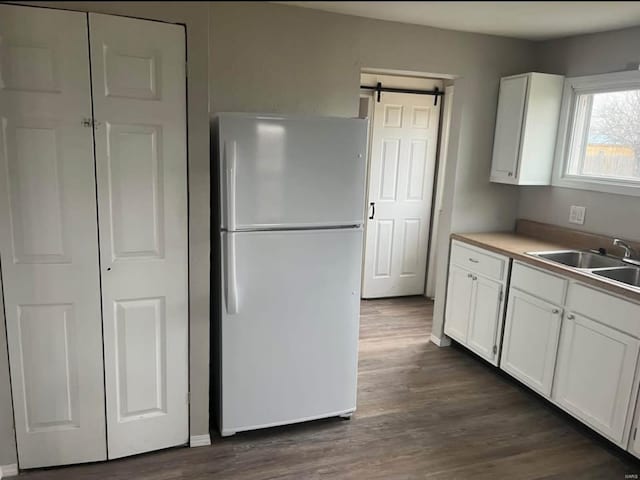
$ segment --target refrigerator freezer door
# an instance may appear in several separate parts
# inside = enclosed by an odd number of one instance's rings
[[[366,167],[366,138],[367,120],[358,119],[315,117],[283,117],[240,114],[221,114],[218,120],[219,130],[219,161],[223,214],[221,218],[222,228],[230,231],[239,230],[333,226],[340,225],[359,225],[363,223]]]
[[[233,265],[232,284],[223,290],[221,346],[222,352],[222,394],[221,431],[224,436],[240,431],[291,423],[342,414],[356,410],[357,365],[362,229],[328,229],[316,230],[222,233],[223,259],[222,284],[229,283],[229,265]]]

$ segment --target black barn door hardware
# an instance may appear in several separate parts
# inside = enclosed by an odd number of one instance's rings
[[[383,87],[381,82],[377,82],[376,86],[371,86],[361,85],[360,89],[371,90],[376,91],[376,96],[377,102],[381,102],[381,92],[409,93],[413,94],[426,95],[434,95],[434,106],[437,106],[439,96],[443,96],[444,92],[437,87],[432,90],[408,89],[401,88]]]

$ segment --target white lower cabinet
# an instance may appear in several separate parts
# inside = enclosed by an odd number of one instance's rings
[[[546,397],[550,396],[552,388],[560,330],[562,312],[561,308],[512,287],[509,294],[500,367],[507,372],[528,386]]]
[[[640,343],[636,338],[575,313],[568,313],[564,319],[558,356],[553,398],[556,402],[581,420],[619,445],[624,446],[625,426],[630,405]]]
[[[500,349],[504,303],[501,297],[510,272],[498,263],[500,257],[493,253],[453,241],[452,247],[445,317],[445,333],[495,365],[499,362],[500,368],[616,444],[640,458],[640,395],[639,391],[640,377],[639,357],[640,349],[640,305],[627,299],[567,278],[538,267],[514,261],[511,273],[502,344]]]
[[[470,317],[473,286],[473,274],[465,269],[452,265],[449,271],[446,308],[446,316],[445,333],[452,338],[460,342],[466,342]]]
[[[498,334],[499,327],[502,323],[501,319],[502,291],[503,287],[501,283],[478,276],[474,276],[475,290],[475,295],[472,296],[472,304],[471,308],[472,314],[470,318],[467,336],[467,346],[474,351],[489,361],[497,363],[498,356],[497,355],[499,339]]]
[[[449,336],[494,365],[498,364],[499,343],[502,330],[502,320],[504,308],[503,294],[508,273],[509,259],[503,256],[454,241],[452,245],[448,282],[444,332]]]
[[[640,436],[637,431],[639,427],[638,423],[640,422],[640,392],[635,392],[639,394],[636,396],[635,415],[627,450],[634,455],[640,459]]]

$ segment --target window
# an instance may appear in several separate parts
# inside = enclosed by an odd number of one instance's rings
[[[640,196],[640,72],[635,71],[586,77],[568,78],[565,82],[553,185]]]

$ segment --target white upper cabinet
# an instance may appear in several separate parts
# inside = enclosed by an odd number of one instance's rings
[[[564,76],[536,73],[529,73],[501,78],[494,141],[491,174],[490,181],[518,185],[550,185],[559,113],[560,109]]]

